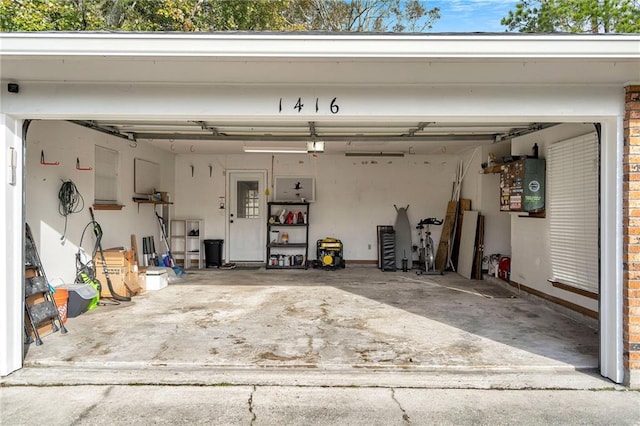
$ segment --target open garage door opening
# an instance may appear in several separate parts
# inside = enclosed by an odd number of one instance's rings
[[[317,257],[315,241],[331,236],[343,242],[346,269],[265,270],[266,254],[256,266],[239,264],[233,269],[206,268],[206,262],[182,263],[187,273],[160,291],[148,290],[117,306],[105,305],[68,320],[69,335],[51,334],[43,345],[26,350],[25,366],[108,364],[126,368],[140,365],[160,367],[293,367],[331,370],[347,368],[424,371],[433,370],[598,370],[598,272],[592,287],[572,286],[571,278],[558,274],[552,244],[555,225],[566,231],[560,238],[572,238],[566,227],[563,210],[554,217],[548,204],[536,214],[504,210],[506,166],[535,154],[546,161],[543,188],[547,202],[568,199],[567,189],[558,183],[582,185],[593,205],[572,206],[597,216],[572,234],[574,238],[593,238],[576,246],[598,245],[599,165],[598,135],[593,124],[557,123],[543,125],[527,123],[519,133],[495,137],[506,125],[500,122],[483,124],[494,132],[490,142],[473,144],[450,135],[438,143],[417,140],[409,142],[359,141],[361,155],[353,155],[353,143],[325,141],[325,152],[277,153],[277,149],[293,144],[251,140],[244,142],[161,138],[150,140],[121,137],[94,127],[124,132],[125,123],[78,120],[74,122],[41,120],[31,124],[26,144],[26,220],[34,230],[48,275],[55,286],[75,281],[75,257],[92,205],[103,230],[102,247],[130,251],[133,235],[139,248],[146,245],[142,238],[153,237],[159,255],[166,252],[155,213],[166,217],[169,244],[191,237],[197,241],[198,256],[204,256],[204,239],[229,241],[229,170],[264,170],[267,184],[257,195],[273,202],[272,183],[277,176],[314,178],[315,196],[309,207],[309,262]],[[457,274],[457,263],[442,275],[417,274],[418,270],[384,272],[378,269],[377,226],[394,226],[397,206],[408,206],[413,246],[420,245],[419,220],[429,217],[445,218],[461,166],[464,171],[459,196],[484,218],[484,280],[470,280]],[[140,159],[153,164],[145,181],[157,182],[151,195],[168,192],[167,199],[144,203],[136,189],[135,163]],[[59,214],[59,188],[63,180],[74,181],[85,207],[65,218]],[[589,163],[594,183],[585,187],[584,175],[560,176],[577,152],[588,153],[575,164]],[[491,254],[511,260],[505,281],[487,274]],[[97,196],[105,174],[116,182],[109,204]],[[243,153],[241,147],[268,143],[274,153]],[[437,246],[443,235],[442,227],[431,227],[432,237]],[[449,127],[464,133],[477,123]],[[381,126],[376,131],[386,135],[399,130]],[[94,239],[85,236],[84,249],[90,252]],[[198,235],[190,235],[189,224],[197,224]],[[547,302],[565,306],[562,313]],[[258,126],[235,130],[248,133]],[[418,252],[407,253],[418,263]],[[176,123],[152,123],[158,128]]]

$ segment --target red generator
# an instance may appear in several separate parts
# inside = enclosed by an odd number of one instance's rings
[[[503,280],[509,282],[510,272],[510,257],[506,256],[502,256],[499,260],[498,271],[498,277]]]

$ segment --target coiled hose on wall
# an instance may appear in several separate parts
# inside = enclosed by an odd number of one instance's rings
[[[63,182],[58,194],[59,204],[59,212],[65,219],[64,231],[60,241],[65,239],[67,228],[67,219],[70,214],[82,211],[84,207],[84,201],[75,184],[71,180]]]

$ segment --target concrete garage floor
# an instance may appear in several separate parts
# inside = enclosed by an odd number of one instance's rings
[[[153,371],[156,381],[163,370],[182,371],[195,368],[219,371],[230,368],[249,374],[285,368],[300,371],[378,371],[381,375],[392,372],[538,372],[548,376],[568,371],[585,370],[591,374],[598,368],[598,334],[593,321],[577,321],[534,299],[521,297],[493,282],[467,280],[454,273],[437,276],[419,276],[412,272],[381,272],[375,267],[353,267],[342,270],[209,270],[191,271],[181,280],[160,291],[146,292],[119,306],[103,306],[67,321],[68,334],[56,333],[45,337],[43,346],[29,345],[24,367],[47,367]]]

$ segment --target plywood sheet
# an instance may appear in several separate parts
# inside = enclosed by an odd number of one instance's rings
[[[457,272],[462,276],[466,278],[471,279],[472,270],[475,256],[476,230],[477,232],[478,215],[478,211],[464,211],[460,244]]]
[[[443,226],[440,240],[436,254],[435,263],[435,270],[445,270],[448,265],[449,256],[451,239],[454,228],[458,204],[456,201],[448,201],[447,210]]]

